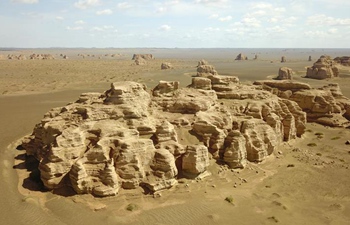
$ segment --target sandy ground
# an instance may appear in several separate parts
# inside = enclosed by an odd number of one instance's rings
[[[159,80],[179,80],[182,86],[189,84],[198,61],[203,58],[215,66],[219,74],[239,76],[240,80],[245,83],[260,79],[270,79],[276,76],[280,66],[290,67],[296,72],[294,79],[309,83],[315,87],[330,83],[339,83],[345,95],[350,97],[350,71],[343,67],[340,78],[322,81],[312,80],[304,78],[306,67],[313,64],[306,60],[310,54],[316,60],[325,50],[246,50],[248,57],[259,51],[259,59],[240,62],[233,60],[240,51],[207,49],[199,50],[177,49],[173,50],[161,49],[82,49],[61,49],[57,50],[37,49],[37,53],[49,53],[55,55],[56,59],[35,61],[0,60],[0,158],[1,178],[0,191],[2,197],[0,201],[0,213],[4,224],[179,224],[330,224],[350,224],[350,147],[344,143],[350,138],[350,130],[337,128],[329,128],[314,124],[308,124],[308,130],[303,137],[281,145],[278,150],[262,164],[249,164],[245,170],[231,170],[224,166],[212,166],[209,170],[213,175],[201,181],[181,179],[179,185],[169,190],[161,192],[161,196],[145,195],[141,190],[127,191],[123,189],[117,197],[103,198],[94,198],[90,195],[79,196],[70,191],[42,192],[29,178],[29,172],[24,161],[24,151],[16,148],[20,138],[31,132],[34,126],[50,108],[64,105],[77,99],[82,92],[107,90],[112,81],[131,80],[146,83],[149,88],[154,87]],[[156,58],[145,66],[132,66],[131,55],[138,52],[155,54]],[[160,70],[161,62],[171,62],[176,69],[164,71]],[[343,50],[326,50],[333,56],[346,55]],[[35,50],[18,50],[12,54],[28,54]],[[281,65],[279,61],[282,54],[291,60]],[[82,53],[96,56],[83,59],[76,55]],[[129,204],[135,204],[137,209],[131,212],[126,209]],[[64,60],[57,56],[62,53],[67,54],[70,59]],[[116,58],[111,58],[105,54],[121,54]],[[233,203],[226,202],[224,198],[232,196]],[[0,54],[9,54],[0,50]]]

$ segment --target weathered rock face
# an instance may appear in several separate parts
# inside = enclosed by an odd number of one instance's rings
[[[136,60],[141,58],[145,60],[150,60],[155,59],[153,55],[151,54],[134,54],[132,58],[132,60]]]
[[[293,73],[292,69],[291,69],[287,67],[282,67],[279,69],[278,76],[276,79],[279,80],[291,80],[292,78]]]
[[[325,79],[329,78],[338,77],[339,73],[339,71],[337,67],[335,65],[336,63],[332,60],[330,56],[321,56],[314,64],[312,67],[308,67],[307,70],[306,76],[307,78],[320,79]]]
[[[343,57],[338,57],[334,58],[334,60],[335,62],[344,66],[350,66],[350,57],[348,56],[341,56]]]
[[[134,82],[116,82],[104,93],[83,93],[76,102],[50,110],[35,127],[32,134],[22,141],[28,155],[33,155],[40,161],[39,168],[44,185],[49,189],[53,189],[70,184],[78,194],[90,193],[99,196],[115,196],[120,188],[129,189],[143,186],[153,191],[169,188],[176,184],[178,173],[193,179],[206,173],[210,162],[210,156],[224,161],[232,168],[243,168],[248,161],[260,162],[273,152],[282,141],[287,141],[303,134],[305,128],[306,116],[295,102],[280,98],[268,91],[261,90],[261,86],[241,85],[237,77],[211,75],[206,78],[195,77],[190,87],[180,88],[178,82],[161,81],[151,95],[144,85]],[[328,90],[336,95],[339,91],[335,86]]]
[[[217,71],[215,70],[214,66],[205,64],[206,65],[201,65],[197,67],[197,76],[202,77],[207,77],[211,75],[218,75]]]
[[[141,58],[137,58],[134,62],[135,65],[146,65],[147,63],[147,61],[145,59]]]
[[[350,100],[342,94],[338,85],[336,84],[330,84],[319,89],[313,89],[307,84],[290,81],[256,81],[255,85],[262,85],[263,89],[267,90],[282,98],[290,100],[297,103],[302,110],[307,113],[307,118],[308,122],[315,122],[329,126],[333,126],[348,127],[350,124],[349,122]]]
[[[203,59],[199,61],[197,67],[204,65],[209,65],[209,63],[205,60]]]
[[[241,53],[239,54],[238,54],[235,60],[248,60],[248,57]]]
[[[169,69],[173,69],[173,67],[171,63],[166,62],[161,64],[161,69],[164,70]]]

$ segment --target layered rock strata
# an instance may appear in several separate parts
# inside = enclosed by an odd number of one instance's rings
[[[339,71],[337,67],[336,68],[336,63],[332,60],[330,56],[323,55],[314,63],[312,67],[308,67],[307,69],[306,76],[307,78],[318,79],[325,79],[329,78],[338,77],[339,73]]]
[[[291,80],[293,75],[293,72],[291,68],[286,67],[282,67],[279,69],[278,76],[276,79],[279,80]]]
[[[22,141],[28,155],[33,155],[40,161],[39,166],[42,180],[46,188],[53,189],[70,184],[78,194],[90,193],[99,196],[115,196],[120,188],[131,189],[143,186],[153,192],[176,185],[177,179],[182,176],[193,178],[199,177],[208,172],[209,165],[215,163],[211,158],[224,162],[232,168],[244,168],[247,162],[261,162],[277,148],[280,143],[301,136],[305,130],[306,116],[296,102],[279,97],[257,86],[240,84],[237,77],[210,75],[206,77],[195,77],[190,87],[180,88],[178,82],[161,81],[150,93],[144,85],[134,82],[117,82],[112,84],[110,89],[103,93],[83,93],[76,102],[50,110],[35,127],[32,134]]]
[[[330,84],[318,89],[314,89],[309,85],[304,83],[293,81],[257,81],[253,84],[260,85],[263,89],[275,94],[281,98],[290,100],[298,104],[298,105],[307,115],[307,122],[316,122],[320,124],[335,127],[348,127],[350,124],[348,120],[350,117],[350,100],[342,94],[338,84]]]

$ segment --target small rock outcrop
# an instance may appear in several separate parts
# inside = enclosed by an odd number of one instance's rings
[[[329,78],[338,77],[339,73],[339,71],[335,64],[337,64],[330,58],[332,57],[328,56],[323,55],[314,63],[312,67],[308,67],[307,69],[306,78],[319,79],[325,79]]]
[[[342,64],[340,65],[346,66],[350,66],[350,57],[348,56],[341,56],[343,57],[338,57],[334,58],[335,63]]]
[[[200,77],[207,77],[213,75],[218,75],[218,72],[215,70],[214,66],[208,64],[208,62],[204,60],[202,60],[198,62],[197,71],[197,76]]]
[[[141,58],[145,60],[150,60],[155,59],[153,55],[151,54],[134,54],[132,58],[132,60],[137,60]]]
[[[291,68],[285,67],[281,67],[280,69],[279,67],[278,77],[275,79],[280,80],[292,80],[292,78],[293,72]]]
[[[236,56],[235,60],[248,60],[248,57],[241,53],[240,53]]]
[[[286,62],[286,58],[287,57],[283,56],[281,58],[281,63],[282,63]]]
[[[310,56],[309,55],[308,61],[312,61],[312,57]]]
[[[146,65],[147,63],[147,61],[143,58],[138,58],[134,61],[134,65]]]
[[[53,56],[50,54],[32,54],[28,57],[32,60],[51,60],[55,59],[54,56]]]
[[[167,62],[161,64],[161,68],[162,70],[173,69],[173,67],[171,63]]]

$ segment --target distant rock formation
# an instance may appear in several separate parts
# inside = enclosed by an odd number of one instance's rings
[[[312,61],[312,57],[310,56],[309,55],[308,61]]]
[[[62,57],[63,59],[67,59],[70,58],[66,55],[63,55]]]
[[[283,56],[281,58],[281,63],[282,63],[286,62],[286,58],[287,57]]]
[[[278,77],[275,79],[280,80],[291,80],[292,78],[293,72],[291,68],[285,67],[281,67],[280,69],[279,67]]]
[[[203,59],[199,61],[197,67],[199,67],[203,65],[209,65],[209,63],[205,60]]]
[[[335,65],[336,63],[332,60],[330,56],[322,55],[313,65],[312,67],[308,67],[307,70],[306,76],[307,78],[318,79],[325,79],[329,78],[338,77],[339,73],[339,71],[337,67]]]
[[[162,70],[173,69],[173,67],[171,63],[167,62],[161,64],[161,68]]]
[[[335,63],[342,64],[340,65],[346,66],[350,66],[350,57],[348,56],[341,56],[343,57],[338,57],[334,58]]]
[[[135,65],[146,65],[147,63],[147,61],[143,58],[137,58],[134,62]]]
[[[206,77],[212,75],[218,75],[217,71],[215,70],[214,66],[208,64],[208,62],[204,60],[202,60],[198,62],[197,71],[197,76],[202,77]]]
[[[28,57],[32,60],[51,60],[55,59],[54,56],[53,56],[50,54],[32,54]]]
[[[178,82],[161,81],[150,93],[143,84],[128,81],[112,83],[110,89],[103,93],[83,93],[78,100],[65,106],[51,109],[35,127],[32,134],[22,141],[27,154],[35,156],[40,162],[41,179],[46,188],[55,189],[65,185],[72,186],[78,194],[91,193],[96,196],[105,196],[116,195],[120,188],[128,189],[142,186],[153,192],[172,187],[177,184],[178,173],[190,178],[203,176],[208,173],[210,155],[215,158],[224,162],[232,168],[242,168],[246,166],[247,161],[256,162],[264,161],[282,141],[288,141],[302,135],[305,129],[306,115],[296,102],[278,97],[260,86],[240,84],[238,77],[211,74],[206,77],[194,77],[190,87],[180,88]]]
[[[132,58],[132,60],[136,60],[141,58],[145,60],[150,60],[155,59],[152,54],[134,54]]]
[[[324,125],[335,127],[347,127],[350,125],[349,121],[350,117],[350,100],[342,94],[338,85],[339,84],[330,84],[319,89],[313,89],[309,84],[292,81],[257,81],[253,84],[262,85],[263,89],[271,92],[284,99],[287,99],[297,103],[302,110],[307,113],[307,122],[315,122]]]
[[[257,60],[258,59],[258,55],[256,54],[255,53],[254,60]]]
[[[9,54],[7,57],[7,59],[12,60],[26,60],[27,59],[25,55],[21,54],[17,56],[18,55]]]
[[[236,56],[235,60],[248,60],[248,57],[244,55],[241,53],[240,53]]]

